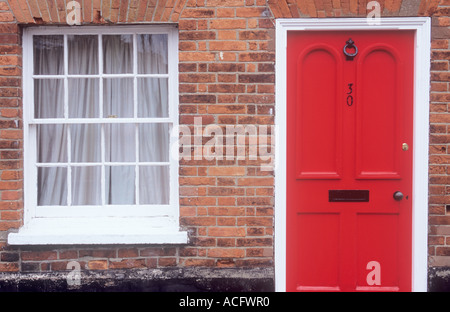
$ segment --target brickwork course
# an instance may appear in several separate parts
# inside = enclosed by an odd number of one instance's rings
[[[22,27],[42,25],[66,25],[66,0],[0,0],[0,272],[42,272],[65,271],[69,261],[79,261],[83,270],[140,269],[172,267],[210,267],[221,268],[274,267],[274,171],[260,171],[260,162],[251,160],[193,160],[180,162],[180,224],[189,234],[189,244],[181,246],[59,246],[16,247],[7,245],[7,234],[22,226],[24,213],[23,174],[22,87]],[[367,0],[85,0],[81,3],[82,25],[105,25],[147,23],[176,23],[179,29],[179,120],[181,125],[193,125],[194,117],[202,117],[202,125],[274,125],[275,100],[275,18],[338,17],[366,17]],[[429,267],[450,267],[450,113],[450,67],[450,0],[380,0],[382,17],[405,16],[432,16],[432,42],[429,168]]]

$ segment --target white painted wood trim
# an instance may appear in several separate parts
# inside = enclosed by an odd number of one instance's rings
[[[431,19],[427,17],[407,17],[405,18],[382,18],[379,25],[369,25],[367,18],[330,18],[280,19],[276,20],[276,105],[275,124],[278,130],[276,156],[277,164],[275,168],[275,290],[281,292],[286,291],[286,65],[287,31],[337,30],[394,30],[407,29],[416,31],[415,41],[414,114],[414,139],[413,168],[413,202],[412,273],[412,290],[418,292],[427,290],[427,262],[428,214],[428,163],[430,66]]]
[[[8,243],[12,245],[44,245],[103,244],[183,244],[187,243],[187,232],[179,231],[177,221],[171,218],[164,217],[154,218],[143,217],[135,218],[123,217],[125,218],[116,217],[102,218],[35,218],[27,224],[17,233],[11,233],[8,237]]]

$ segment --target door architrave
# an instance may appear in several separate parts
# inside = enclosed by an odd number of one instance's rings
[[[286,291],[286,158],[287,138],[286,108],[287,104],[286,95],[286,68],[287,35],[288,31],[373,30],[415,30],[414,71],[414,97],[413,136],[414,140],[413,161],[412,242],[412,291],[419,292],[427,291],[427,268],[428,208],[428,158],[429,136],[429,105],[430,77],[431,21],[430,17],[395,17],[393,18],[381,18],[378,24],[374,24],[372,19],[360,18],[324,18],[276,19],[276,65],[275,74],[276,78],[275,119],[276,142],[275,155],[275,229],[274,233],[275,255],[275,291],[282,292]]]

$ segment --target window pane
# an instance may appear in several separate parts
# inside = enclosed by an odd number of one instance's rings
[[[72,179],[72,205],[101,205],[101,166],[94,166],[92,167],[72,167],[71,177]]]
[[[169,124],[138,124],[139,130],[139,158],[140,162],[165,162],[169,161]]]
[[[113,116],[119,118],[133,117],[134,113],[133,78],[105,78],[103,88],[103,99],[104,103],[103,108],[103,113],[105,118]]]
[[[105,127],[105,158],[107,162],[133,162],[136,160],[135,141],[135,132],[136,132],[134,124],[106,124]]]
[[[164,78],[160,79],[154,78],[137,78],[138,87],[137,85],[138,111],[138,117],[169,117],[168,106],[168,79]]]
[[[92,78],[68,78],[69,97],[68,101],[69,111],[69,118],[99,118],[99,79]]]
[[[101,162],[101,126],[96,124],[82,124],[80,125],[71,125],[71,161],[76,163],[79,162]]]
[[[143,34],[137,36],[138,62],[138,74],[164,74],[168,73],[168,34]]]
[[[133,73],[133,39],[132,35],[104,35],[102,44],[103,48],[103,69],[104,73],[109,74]]]
[[[35,118],[64,118],[64,84],[62,79],[34,79],[34,94],[35,114]]]
[[[105,195],[106,203],[114,205],[115,204],[119,205],[126,204],[135,204],[135,166],[105,166]]]
[[[45,205],[59,205],[63,206],[67,205],[67,168],[57,167],[39,167],[38,170],[38,205],[42,206]]]
[[[64,72],[64,55],[63,51],[64,47],[64,40],[62,35],[41,36],[35,35],[33,38],[33,42],[34,74],[39,75],[62,75]]]
[[[169,166],[140,166],[139,171],[139,194],[140,204],[169,204]]]
[[[52,125],[37,125],[37,161],[40,163],[49,163],[66,162],[68,161],[67,154],[67,125]]]
[[[98,36],[94,35],[67,35],[68,43],[68,68],[69,74],[98,74]]]

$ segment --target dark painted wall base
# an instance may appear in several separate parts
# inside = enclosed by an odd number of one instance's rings
[[[428,291],[431,292],[450,292],[450,267],[433,267],[428,269]]]
[[[94,271],[82,272],[78,284],[76,279],[70,279],[74,272],[54,273],[24,273],[20,274],[0,273],[0,291],[5,292],[132,292],[270,292],[274,291],[274,273],[273,268],[253,269],[233,269],[223,268],[219,269],[199,268],[179,268],[177,269],[127,270],[110,271],[106,272]]]
[[[204,268],[174,268],[172,269],[133,270],[99,271],[82,271],[79,283],[71,284],[70,272],[52,273],[0,273],[0,292],[271,292],[275,291],[274,280],[274,268],[246,269],[236,269],[222,268],[218,269]],[[428,292],[450,292],[450,267],[433,267],[428,269]]]

